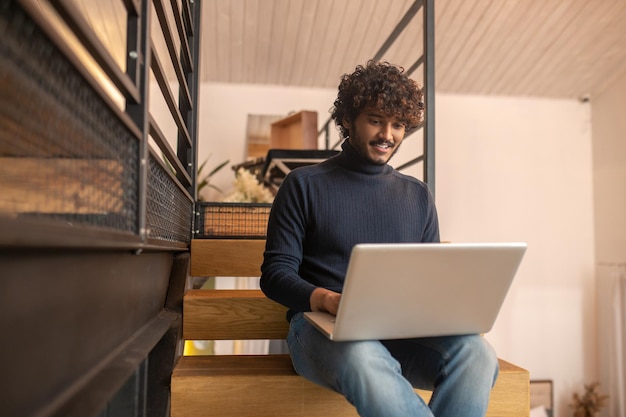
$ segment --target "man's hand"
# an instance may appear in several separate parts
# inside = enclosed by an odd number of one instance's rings
[[[312,311],[328,312],[333,315],[337,314],[341,294],[336,292],[331,291],[324,288],[316,288],[311,295],[310,300],[310,304]]]

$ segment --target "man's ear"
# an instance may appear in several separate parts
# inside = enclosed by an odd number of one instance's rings
[[[342,120],[342,124],[344,128],[349,129],[350,129],[351,125],[350,121],[345,117]]]

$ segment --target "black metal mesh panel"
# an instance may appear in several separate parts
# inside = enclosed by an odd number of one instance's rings
[[[173,179],[156,159],[153,154],[150,154],[148,170],[146,228],[148,237],[152,239],[189,243],[191,238],[193,204],[189,197],[176,186]]]
[[[197,204],[197,212],[198,217],[195,238],[227,238],[264,239],[266,236],[267,224],[272,205],[269,203],[245,203],[206,202]]]
[[[83,77],[13,1],[0,0],[0,122],[0,215],[45,217],[79,226],[85,225],[137,233],[138,141]]]

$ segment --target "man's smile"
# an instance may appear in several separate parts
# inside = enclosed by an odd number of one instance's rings
[[[388,141],[383,141],[381,142],[371,142],[370,145],[385,152],[395,147],[395,143]]]

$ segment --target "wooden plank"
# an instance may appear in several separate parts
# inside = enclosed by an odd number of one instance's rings
[[[306,86],[311,86],[316,81],[320,74],[320,68],[321,62],[328,62],[328,57],[324,60],[320,58],[324,54],[329,57],[332,52],[329,48],[325,47],[329,39],[335,39],[333,29],[329,30],[334,13],[335,7],[344,6],[336,2],[312,1],[308,3],[315,3],[315,19],[310,28],[312,35],[308,47],[306,51],[302,51],[304,54],[297,57],[297,59],[302,59],[303,63],[295,62],[294,67],[301,68],[300,77],[294,81],[299,85]],[[367,25],[368,27],[373,28],[378,26]]]
[[[104,214],[121,212],[123,205],[122,179],[124,172],[122,165],[116,160],[96,159],[3,157],[0,160],[0,187],[3,191],[0,200],[0,212],[18,213],[31,212],[41,213]]]
[[[250,375],[215,379],[209,378],[182,377],[172,381],[171,417],[195,417],[207,414],[208,409],[213,416],[228,417],[274,417],[278,416],[301,417],[359,417],[355,409],[340,395],[299,377],[267,376],[257,376]]]
[[[224,417],[244,415],[248,417],[286,415],[299,417],[336,416],[357,416],[354,408],[340,395],[311,383],[295,374],[288,355],[234,356],[213,356],[183,356],[175,369],[172,379],[172,417],[190,417],[202,414],[205,409]],[[284,339],[288,330],[284,307],[266,298],[260,290],[189,290],[184,297],[183,339],[194,340]],[[241,271],[261,265],[264,241],[222,239],[218,240],[192,240],[192,275],[198,276],[209,271],[218,276],[240,276]],[[492,393],[487,417],[520,417],[529,415],[529,375],[527,371],[500,359],[500,374]],[[432,392],[417,390],[427,402]],[[257,261],[251,262],[250,257],[257,257]],[[194,259],[202,264],[194,265]]]
[[[278,354],[274,355],[221,355],[199,356],[186,356],[180,359],[173,373],[174,378],[180,377],[223,376],[242,376],[251,374],[292,376],[296,375],[292,365],[291,358],[286,354]]]
[[[249,142],[247,146],[247,158],[252,158],[265,157],[270,149],[269,144],[257,143],[253,143]]]
[[[189,290],[184,297],[184,309],[183,338],[187,340],[230,340],[285,339],[288,329],[288,323],[285,318],[287,309],[269,299],[259,290]]]
[[[251,277],[260,276],[260,266],[263,260],[263,254],[265,246],[265,240],[225,239],[214,240],[210,239],[193,239],[191,243],[191,275],[195,277],[229,276],[232,277]]]
[[[529,416],[530,408],[530,376],[528,371],[509,362],[499,359],[500,372],[495,385],[491,393],[491,397],[486,416],[498,416],[525,417]]]
[[[244,53],[245,39],[246,6],[244,2],[238,1],[230,2],[226,2],[230,16],[229,23],[230,51],[229,55],[230,59],[229,76],[231,81],[238,83],[244,82],[245,71],[247,68],[245,64],[247,58]]]
[[[201,415],[206,410],[211,410],[216,415],[225,417],[244,416],[251,417],[288,416],[304,417],[333,416],[357,416],[356,411],[341,395],[316,385],[295,374],[288,355],[247,356],[225,356],[185,357],[180,360],[173,374],[172,381],[172,417],[190,417]],[[500,375],[492,392],[490,404],[486,417],[521,417],[529,415],[528,389],[529,383],[528,371],[501,360],[500,365]],[[428,401],[432,392],[417,390],[418,394]]]
[[[299,50],[306,49],[306,45],[302,45],[298,42],[301,38],[311,33],[304,19],[303,12],[304,0],[290,0],[286,18],[283,24],[286,35],[283,40],[282,51],[293,51],[293,53],[281,53],[278,75],[278,85],[292,85],[292,76],[294,64],[299,56]]]
[[[271,124],[270,141],[270,148],[275,149],[317,149],[317,112],[313,111],[301,111],[277,121]]]

